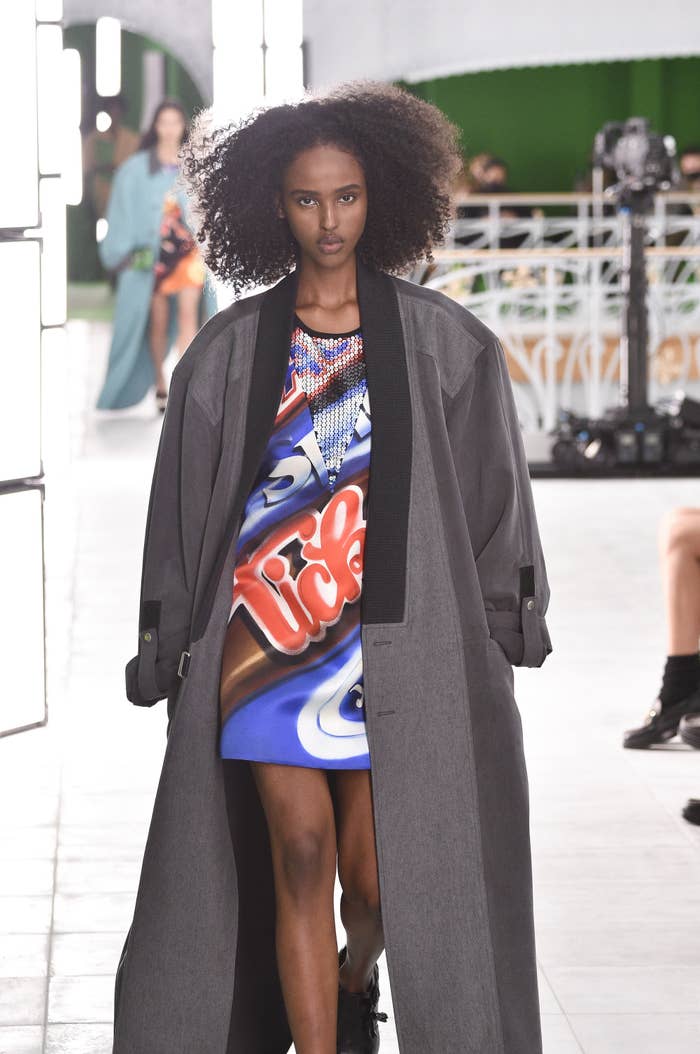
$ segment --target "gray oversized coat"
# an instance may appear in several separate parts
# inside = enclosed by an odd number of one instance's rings
[[[361,639],[381,903],[396,1026],[401,1054],[539,1054],[541,1047],[533,924],[527,781],[520,718],[513,694],[513,665],[540,666],[551,649],[545,618],[549,593],[527,466],[503,350],[494,333],[445,295],[373,269],[357,260],[358,295],[373,424],[361,608]],[[133,918],[116,978],[114,1054],[284,1054],[292,1043],[275,963],[272,871],[264,817],[247,762],[222,763],[218,755],[220,665],[230,605],[237,530],[282,395],[297,286],[296,270],[270,289],[237,302],[206,323],[174,370],[154,472],[145,537],[137,654],[126,667],[127,696],[141,706],[167,697],[171,721]]]

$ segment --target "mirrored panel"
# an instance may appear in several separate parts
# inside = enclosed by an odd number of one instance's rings
[[[2,20],[2,38],[3,60],[0,64],[0,97],[7,103],[3,107],[3,143],[11,145],[11,164],[0,164],[0,228],[22,228],[36,226],[38,221],[37,126],[36,76],[36,29],[33,6],[28,3],[3,3]],[[6,61],[7,56],[21,56],[21,61]]]
[[[3,681],[0,696],[0,735],[42,722],[46,716],[44,625],[42,494],[39,488],[26,488],[18,492],[0,493],[0,637],[4,654],[12,657],[12,661],[3,663]]]
[[[0,482],[39,475],[41,471],[40,450],[40,253],[38,241],[0,243],[0,287],[3,291],[2,331],[0,341],[0,370],[5,381],[0,387]]]
[[[41,257],[41,321],[44,326],[62,325],[66,322],[67,302],[66,214],[63,180],[59,177],[47,177],[40,180],[40,207],[42,222],[43,247]]]
[[[64,115],[64,97],[62,47],[62,30],[60,25],[45,24],[37,26],[36,33],[38,64],[38,116],[39,138],[39,166],[41,174],[60,174],[63,157],[63,136],[65,128]]]

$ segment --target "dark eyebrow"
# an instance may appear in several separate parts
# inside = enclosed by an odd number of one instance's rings
[[[313,196],[318,196],[319,191],[300,189],[294,189],[288,192],[291,194],[303,194]],[[338,188],[333,193],[340,193],[340,192],[352,189],[361,189],[360,185],[356,183],[352,183]]]

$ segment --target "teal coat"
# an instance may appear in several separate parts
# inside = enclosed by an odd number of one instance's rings
[[[117,409],[131,406],[141,401],[155,381],[155,373],[149,349],[149,312],[154,283],[153,270],[142,271],[126,267],[118,272],[112,340],[106,376],[97,403],[99,409]],[[159,230],[164,196],[173,186],[176,177],[158,164],[154,149],[139,151],[126,160],[116,171],[107,210],[108,233],[98,247],[100,257],[105,269],[115,270],[135,248],[150,247],[156,260],[159,250]],[[212,281],[207,277],[200,307],[200,323],[206,321],[217,309]],[[168,346],[172,345],[176,335],[176,297],[170,297],[169,335]],[[185,218],[188,214],[187,202],[183,191],[175,190]]]

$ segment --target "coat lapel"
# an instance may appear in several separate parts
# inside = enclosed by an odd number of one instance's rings
[[[369,268],[358,260],[357,285],[369,395],[371,426],[370,471],[368,490],[361,614],[362,623],[397,623],[405,621],[408,518],[410,491],[412,444],[412,416],[406,352],[395,284],[389,275]]]
[[[357,259],[357,286],[372,426],[361,615],[362,623],[399,623],[405,621],[407,541],[411,469],[412,419],[406,353],[395,285],[389,275],[370,268]],[[258,470],[278,410],[287,369],[299,277],[296,269],[263,295],[254,351],[241,473],[216,564],[193,621],[192,642],[199,640],[206,630],[217,586],[229,551],[230,540],[236,530]]]
[[[235,534],[244,511],[245,503],[253,485],[271,431],[282,394],[288,360],[298,277],[295,270],[262,296],[253,356],[250,385],[247,395],[247,407],[240,473],[224,528],[217,543],[218,554],[196,607],[192,622],[191,643],[196,642],[205,635],[214,604],[217,590],[230,548],[231,540]],[[227,441],[225,432],[222,442]]]

